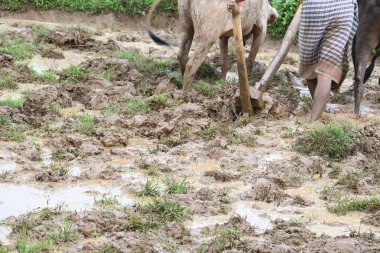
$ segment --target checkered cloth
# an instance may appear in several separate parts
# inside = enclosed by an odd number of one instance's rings
[[[348,58],[348,53],[358,25],[357,8],[356,0],[303,0],[299,33],[300,74],[306,79],[314,79],[320,74],[328,76],[338,85],[343,81],[347,73],[349,65]]]

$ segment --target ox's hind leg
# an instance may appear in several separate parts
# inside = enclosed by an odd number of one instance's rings
[[[190,29],[190,26],[187,30],[182,32],[181,42],[179,51],[177,57],[177,58],[179,62],[182,75],[184,75],[185,69],[186,69],[186,65],[189,59],[189,57],[188,55],[191,47],[194,34],[193,28],[191,27]]]
[[[195,44],[195,45],[194,49],[186,65],[186,68],[184,73],[183,88],[185,90],[189,90],[191,86],[191,84],[194,79],[195,75],[201,64],[204,60],[206,58],[207,54],[217,38],[217,37],[213,36],[209,36],[205,35],[207,36],[195,36],[193,43]]]
[[[247,69],[250,71],[252,68],[255,60],[260,48],[262,45],[265,39],[267,31],[266,25],[255,25],[252,31],[253,34],[253,38],[250,51],[247,60]]]
[[[192,42],[194,35],[194,28],[190,13],[189,1],[179,1],[179,5],[178,8],[180,20],[181,34],[182,32],[181,37],[180,48],[178,53],[177,58],[179,62],[182,75],[184,75],[185,70],[187,62],[189,58],[189,56],[188,56],[192,43]]]
[[[220,53],[221,53],[220,57],[221,69],[221,78],[224,79],[226,78],[226,75],[228,71],[230,68],[230,61],[228,53],[228,43],[229,37],[221,37],[219,41],[220,49]]]

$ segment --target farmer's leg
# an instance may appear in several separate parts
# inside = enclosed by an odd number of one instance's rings
[[[321,118],[323,112],[329,99],[331,88],[332,79],[326,76],[322,75],[318,75],[318,82],[315,90],[314,97],[313,106],[311,116],[311,120],[312,122],[317,120]]]

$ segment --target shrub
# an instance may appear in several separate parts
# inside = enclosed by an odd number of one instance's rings
[[[274,23],[269,25],[268,28],[270,34],[273,38],[277,39],[281,39],[285,34],[296,12],[297,8],[297,0],[269,0],[269,1],[272,6],[272,7],[276,9],[279,15],[279,17]]]

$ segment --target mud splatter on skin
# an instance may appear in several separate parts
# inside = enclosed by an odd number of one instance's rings
[[[229,251],[288,252],[317,251],[322,249],[349,252],[377,252],[380,248],[379,210],[368,212],[349,211],[343,216],[334,215],[326,208],[347,198],[379,195],[379,108],[373,101],[380,88],[374,84],[379,75],[378,66],[366,90],[364,105],[368,109],[360,119],[352,118],[349,94],[334,96],[326,116],[337,122],[343,120],[350,121],[358,138],[342,161],[329,161],[314,154],[308,156],[295,152],[294,145],[303,134],[315,126],[306,123],[310,106],[303,82],[296,74],[297,57],[290,57],[271,85],[266,110],[249,119],[240,118],[239,108],[234,105],[235,81],[221,82],[214,79],[218,58],[210,56],[208,70],[202,72],[201,80],[208,80],[204,87],[197,82],[197,90],[186,94],[178,88],[180,84],[178,64],[172,57],[174,53],[151,44],[146,36],[135,32],[124,33],[108,32],[96,37],[91,31],[50,26],[48,30],[21,26],[11,32],[10,37],[21,36],[31,43],[38,43],[35,53],[27,62],[20,65],[16,57],[3,54],[0,69],[9,75],[8,86],[0,90],[0,101],[10,98],[22,98],[24,103],[11,107],[13,101],[0,103],[0,193],[0,224],[0,241],[15,250],[17,241],[31,245],[42,243],[52,251],[95,252],[216,252]],[[264,48],[258,58],[266,64],[276,50]],[[251,83],[266,68],[261,64],[255,64]],[[348,89],[348,81],[343,88]]]

